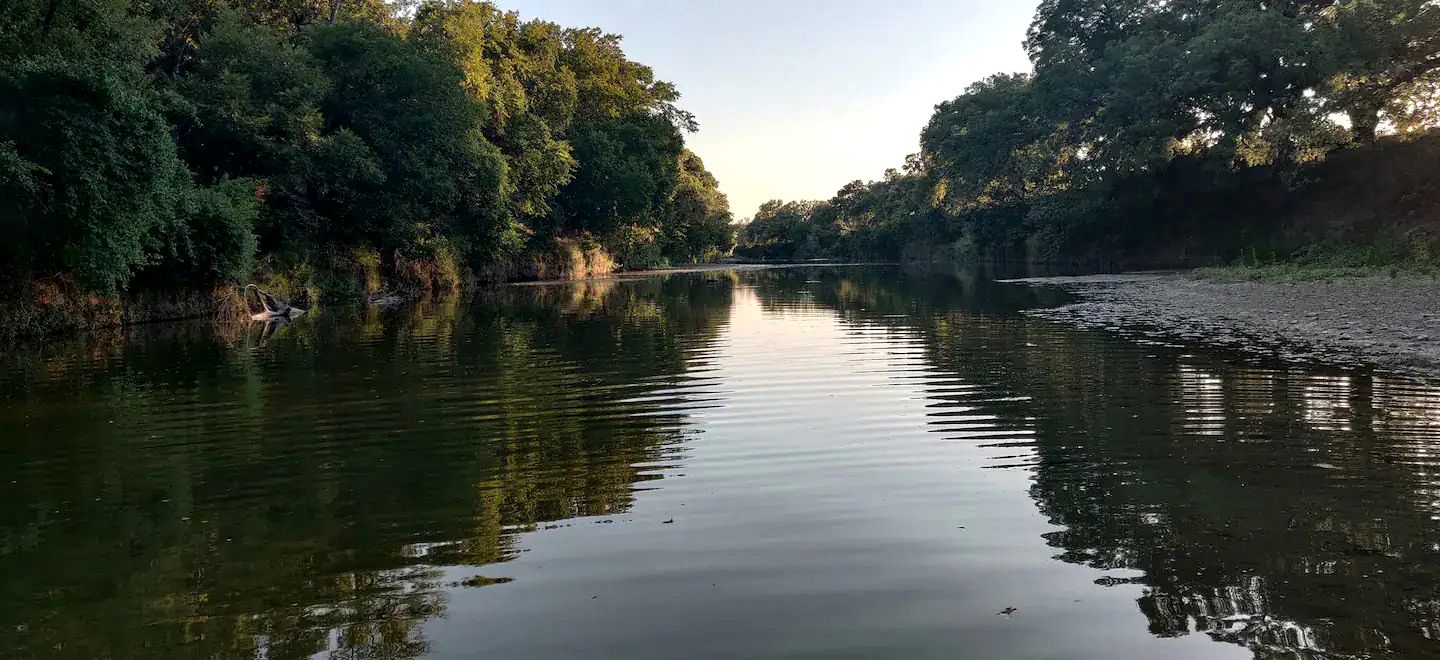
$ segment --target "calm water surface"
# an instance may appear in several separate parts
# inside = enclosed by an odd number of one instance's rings
[[[1025,317],[1019,310],[1061,302],[1048,290],[953,274],[908,274],[885,268],[805,268],[519,287],[399,310],[322,313],[272,332],[175,325],[140,329],[123,338],[55,343],[2,358],[0,392],[0,655],[25,658],[789,657],[1240,658],[1440,657],[1440,389],[1417,381],[1136,341]]]

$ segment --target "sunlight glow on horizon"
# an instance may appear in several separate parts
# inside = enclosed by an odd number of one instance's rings
[[[759,0],[672,2],[661,0],[497,0],[502,9],[518,11],[523,19],[551,20],[567,27],[598,27],[623,36],[626,54],[655,69],[657,78],[674,82],[682,93],[681,106],[697,115],[701,131],[687,136],[687,143],[719,180],[737,220],[750,217],[764,200],[828,199],[849,180],[874,180],[918,150],[918,135],[938,103],[958,96],[968,84],[994,73],[1029,70],[1022,42],[1036,3],[998,3],[975,0],[905,0],[879,5],[859,0],[793,0],[781,3]]]

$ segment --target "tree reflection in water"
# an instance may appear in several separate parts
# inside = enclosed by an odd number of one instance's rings
[[[766,315],[823,307],[852,328],[893,328],[921,341],[923,370],[910,381],[924,383],[928,432],[993,449],[991,468],[1032,472],[1029,496],[1056,528],[1044,538],[1059,559],[1097,569],[1097,589],[1134,589],[1151,634],[1163,637],[1199,634],[1250,647],[1259,658],[1435,655],[1440,626],[1440,389],[1375,373],[1313,369],[1185,347],[1141,343],[1028,318],[1017,310],[1056,302],[1056,294],[968,274],[899,272],[883,269],[804,268],[506,289],[387,311],[319,313],[260,337],[196,326],[162,326],[85,342],[62,342],[8,355],[0,376],[0,480],[0,644],[22,657],[302,657],[329,650],[337,657],[410,658],[432,650],[420,623],[446,614],[456,590],[504,581],[521,534],[577,517],[621,515],[685,451],[690,415],[708,405],[720,386],[712,366],[737,286],[749,287]]]
[[[1033,498],[1060,530],[1046,537],[1061,559],[1117,573],[1099,584],[1141,583],[1146,590],[1138,605],[1158,637],[1199,633],[1251,647],[1260,658],[1436,655],[1440,629],[1440,392],[1435,386],[1381,374],[1288,366],[1188,347],[1141,345],[1100,332],[1080,332],[1009,313],[1035,293],[968,276],[890,277],[884,274],[851,273],[818,286],[813,298],[867,323],[906,324],[927,337],[935,366],[971,381],[995,384],[1016,395],[1016,402],[998,403],[993,412],[1027,422],[1034,436],[1008,445],[1032,447]],[[938,415],[931,420],[943,434],[948,422]]]
[[[674,454],[684,416],[668,410],[703,348],[727,319],[731,281],[719,276],[503,289],[471,302],[443,298],[402,310],[314,315],[264,334],[199,326],[159,326],[84,342],[61,342],[8,356],[0,388],[0,481],[7,484],[0,529],[0,641],[21,657],[304,657],[330,649],[342,657],[396,658],[421,656],[429,648],[417,624],[445,612],[447,589],[436,566],[489,565],[515,556],[514,534],[563,518],[624,512],[636,487]],[[465,584],[486,584],[490,567]]]

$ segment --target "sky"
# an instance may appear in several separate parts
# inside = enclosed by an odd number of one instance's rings
[[[1021,42],[1037,2],[993,0],[497,0],[501,7],[570,27],[594,26],[623,36],[627,56],[654,68],[657,78],[674,82],[682,94],[680,105],[698,116],[700,132],[687,136],[687,143],[719,180],[737,219],[749,218],[765,200],[829,199],[847,181],[880,179],[887,168],[901,166],[906,155],[918,151],[918,136],[937,103],[957,96],[968,84],[994,73],[1030,70]]]

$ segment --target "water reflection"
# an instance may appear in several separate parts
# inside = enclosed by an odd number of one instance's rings
[[[806,268],[502,289],[398,309],[313,315],[266,333],[164,325],[102,340],[54,344],[5,357],[0,398],[0,646],[21,657],[186,657],[649,656],[820,655],[1019,657],[1440,657],[1440,389],[1411,379],[1274,362],[1230,352],[1149,344],[1029,318],[1018,310],[1060,302],[1053,292],[961,273],[864,268]]]
[[[53,345],[39,355],[11,356],[0,411],[0,480],[8,492],[0,513],[0,640],[20,657],[300,657],[342,649],[347,657],[413,657],[430,650],[418,623],[446,613],[446,584],[437,565],[489,565],[515,556],[514,535],[551,521],[623,512],[641,484],[672,457],[684,418],[670,405],[704,383],[688,372],[703,370],[704,347],[724,325],[730,288],[724,281],[674,280],[557,289],[506,289],[472,305],[446,299],[394,312],[367,310],[358,321],[341,314],[313,316],[261,336],[172,326],[143,329],[102,342]],[[493,571],[476,571],[464,584],[482,585]]]
[[[1435,642],[1440,604],[1440,531],[1435,451],[1440,445],[1440,390],[1405,378],[1279,365],[1228,354],[1126,342],[1103,333],[1077,332],[1005,314],[1028,290],[986,295],[976,283],[928,276],[915,296],[902,295],[914,278],[895,283],[851,274],[852,279],[812,289],[809,298],[831,305],[850,321],[910,328],[925,337],[932,366],[973,385],[932,384],[934,431],[964,441],[964,426],[1000,416],[1010,421],[1009,440],[984,446],[1032,449],[991,456],[1000,467],[1034,469],[1033,495],[1039,508],[1061,529],[1045,535],[1061,559],[1124,575],[1096,580],[1102,587],[1137,584],[1144,589],[1136,602],[1157,637],[1199,634],[1249,647],[1257,657],[1351,657],[1440,655]],[[975,410],[975,399],[955,396],[988,384],[990,413]],[[944,291],[965,298],[960,304],[945,300]]]

